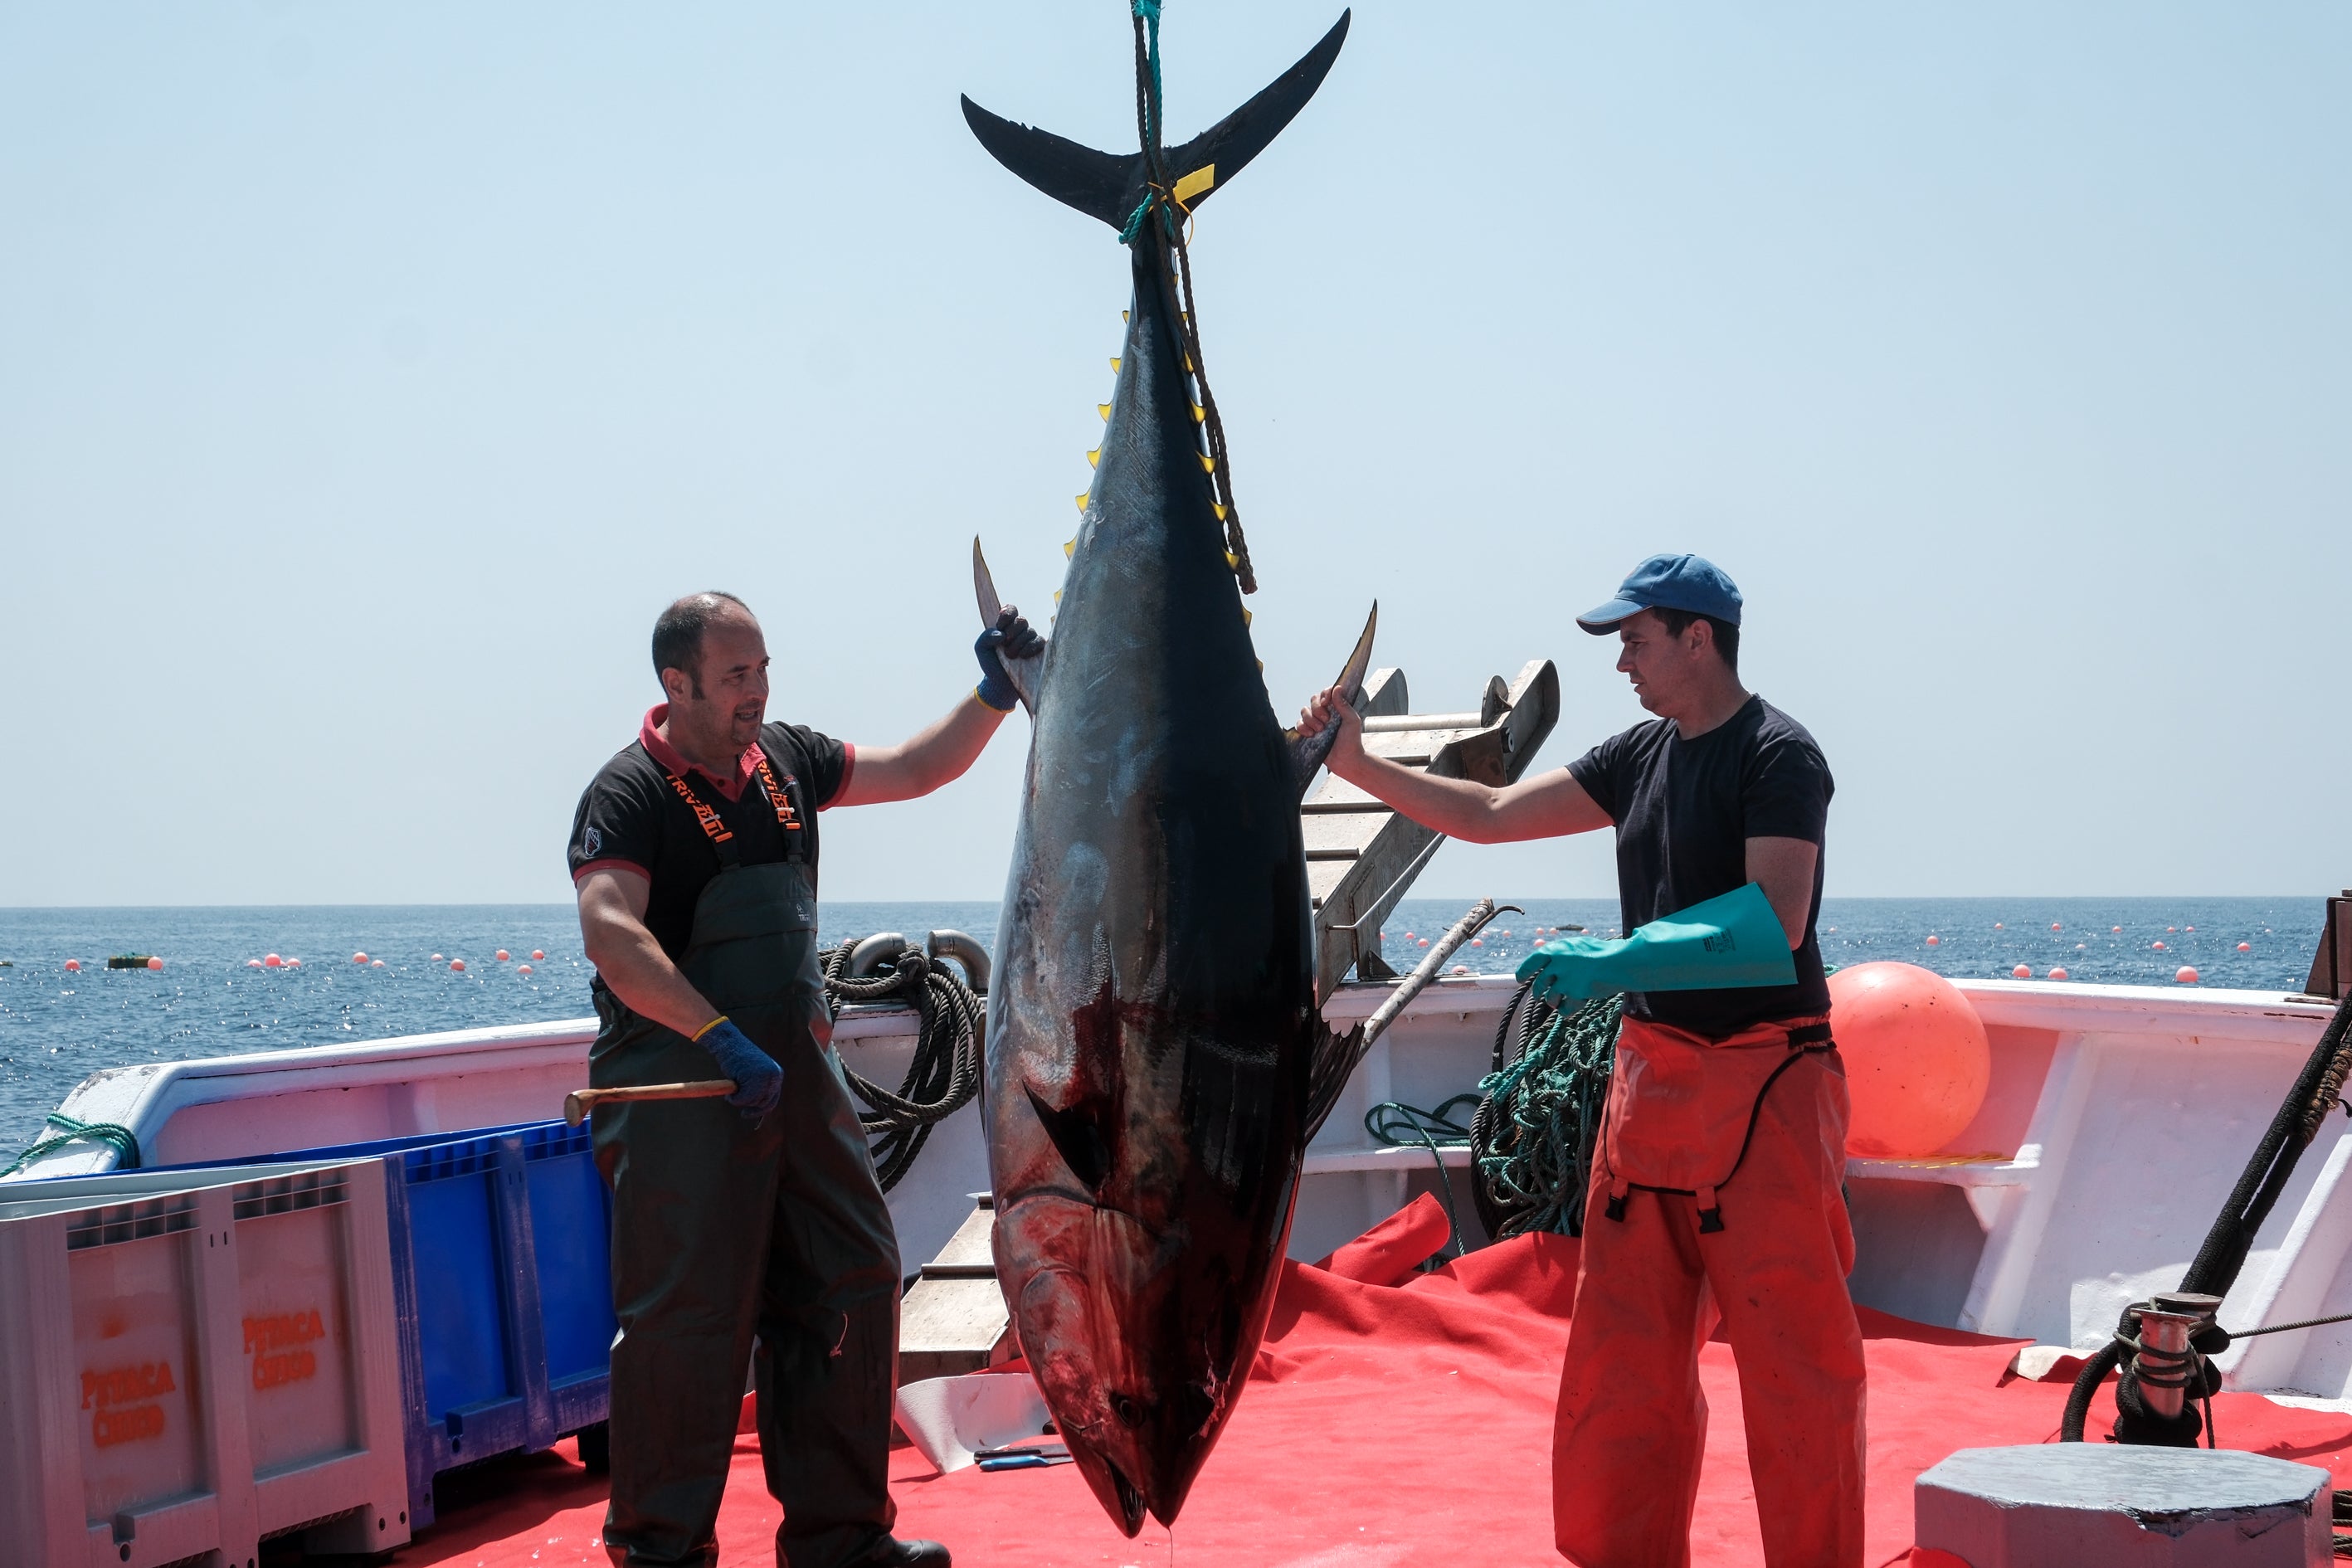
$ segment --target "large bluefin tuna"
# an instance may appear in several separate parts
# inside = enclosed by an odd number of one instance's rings
[[[1107,1510],[1131,1537],[1147,1513],[1171,1522],[1236,1401],[1268,1317],[1307,1136],[1318,1046],[1331,1054],[1317,1009],[1307,869],[1297,805],[1327,745],[1287,735],[1276,717],[1255,655],[1216,495],[1174,287],[1166,200],[1195,207],[1267,144],[1315,91],[1345,37],[1346,16],[1311,52],[1244,108],[1182,147],[1104,154],[964,105],[970,124],[992,154],[1038,188],[1126,233],[1134,293],[1108,424],[1046,654],[1013,673],[1036,716],[990,1003],[985,1110],[995,1199],[995,1257],[1020,1342],[1069,1449]],[[1369,624],[1341,679],[1360,682],[1370,650]],[[1156,56],[1139,88],[1156,103]],[[976,557],[984,611],[994,595]]]

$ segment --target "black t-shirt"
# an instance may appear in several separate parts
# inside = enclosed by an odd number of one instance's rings
[[[1614,822],[1624,931],[1746,885],[1746,839],[1762,837],[1798,838],[1822,847],[1833,782],[1818,744],[1801,724],[1753,695],[1730,720],[1694,740],[1684,740],[1672,721],[1652,721],[1612,737],[1572,763],[1568,771]],[[1803,942],[1792,954],[1797,979],[1792,985],[1629,994],[1625,1005],[1632,1015],[1718,1039],[1761,1022],[1827,1013],[1830,1000],[1815,929],[1821,902],[1823,857],[1818,858]]]
[[[650,719],[642,736],[605,763],[581,797],[569,843],[569,863],[573,879],[595,866],[618,864],[635,868],[651,883],[645,924],[674,963],[686,954],[698,895],[720,868],[717,850],[690,806],[669,784],[669,769],[653,754],[656,749],[683,763],[656,735]],[[786,829],[756,772],[732,801],[701,770],[681,767],[677,774],[733,835],[731,845],[744,866],[791,860],[805,865],[814,889],[818,865],[818,811],[836,798],[854,763],[846,745],[804,727],[773,722],[764,725],[759,740],[798,826]]]

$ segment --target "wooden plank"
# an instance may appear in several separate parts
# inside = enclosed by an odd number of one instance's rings
[[[1342,814],[1323,814],[1302,818],[1303,843],[1311,857],[1319,851],[1345,850],[1351,856],[1368,846],[1394,814],[1387,811],[1372,812],[1359,811]]]

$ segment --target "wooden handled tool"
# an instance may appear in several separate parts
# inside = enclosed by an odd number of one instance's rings
[[[738,1085],[731,1079],[722,1079],[583,1089],[568,1093],[564,1101],[564,1119],[569,1125],[580,1126],[597,1106],[637,1101],[721,1098],[734,1093]]]

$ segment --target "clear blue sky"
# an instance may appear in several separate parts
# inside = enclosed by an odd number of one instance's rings
[[[0,904],[530,900],[567,897],[561,849],[579,789],[657,695],[644,648],[652,616],[676,593],[722,584],[761,610],[779,655],[776,712],[856,740],[896,740],[970,687],[969,539],[983,534],[1007,596],[1042,609],[1057,582],[1125,306],[1125,259],[1109,233],[1021,186],[971,140],[956,95],[1103,147],[1133,145],[1127,17],[1115,0],[1047,5],[0,5],[0,670],[10,714],[0,797]],[[1746,588],[1750,683],[1813,728],[1839,779],[1827,864],[1833,894],[2315,892],[2352,884],[2346,609],[2352,587],[2352,5],[1367,5],[1318,100],[1201,218],[1202,321],[1263,587],[1253,606],[1270,689],[1285,713],[1335,669],[1370,599],[1423,707],[1465,706],[1488,674],[1559,659],[1567,709],[1548,763],[1641,718],[1602,645],[1570,623],[1653,550],[1700,550]],[[970,778],[936,800],[827,819],[829,897],[992,897],[1001,889],[1026,727],[1017,720]],[[1335,17],[1333,0],[1171,0],[1165,32],[1171,130],[1189,135],[1278,73]],[[1605,842],[1444,851],[1424,892],[1579,895],[1613,889]]]

